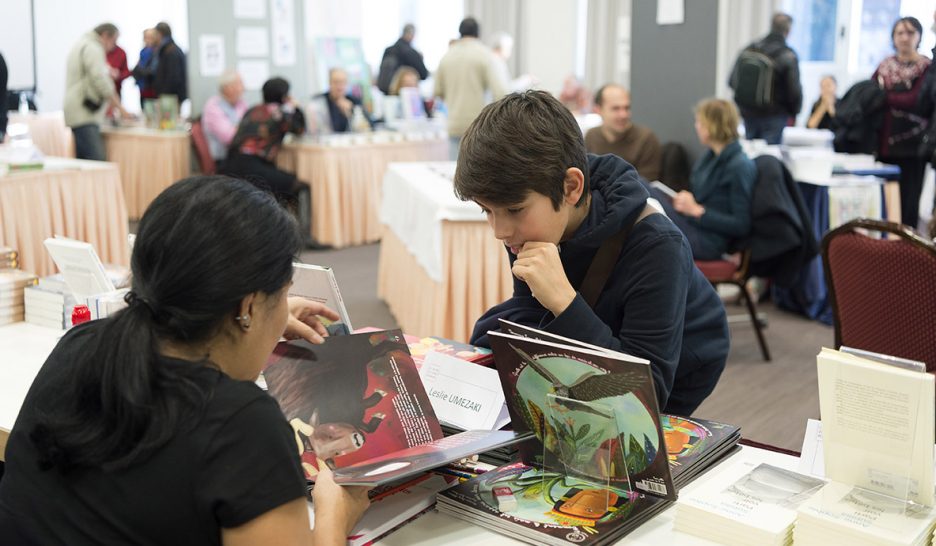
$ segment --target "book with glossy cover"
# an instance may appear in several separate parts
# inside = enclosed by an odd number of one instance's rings
[[[593,453],[597,459],[610,451],[610,461],[602,476],[594,476],[599,483],[607,479],[614,486],[675,501],[676,491],[670,470],[656,393],[648,361],[622,354],[495,332],[488,333],[514,429],[519,432],[533,431],[541,444],[521,445],[521,454],[525,463],[542,466],[544,440],[546,450],[561,460],[563,452],[575,452],[577,460],[586,460]],[[552,407],[547,407],[549,394],[588,403],[599,403],[611,409],[611,415],[599,415],[599,411],[559,409],[566,414],[563,419],[554,419]],[[607,422],[612,417],[617,426],[610,428],[597,421]]]
[[[563,544],[570,542],[588,545],[609,543],[619,538],[669,505],[668,501],[617,488],[603,489],[596,487],[593,483],[558,473],[539,470],[521,463],[513,463],[482,474],[476,478],[440,493],[438,500],[438,509],[453,516],[474,521],[504,534],[535,544]],[[501,511],[494,495],[494,488],[509,488],[517,503],[516,508],[508,512]]]
[[[443,437],[439,423],[399,329],[325,338],[325,343],[317,346],[301,340],[280,343],[274,351],[263,374],[269,394],[277,400],[285,416],[296,432],[297,444],[307,476],[313,479],[318,471],[316,459],[323,459],[331,468],[340,468],[378,456],[434,441]]]

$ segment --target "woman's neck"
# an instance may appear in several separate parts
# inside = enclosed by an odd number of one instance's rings
[[[913,62],[917,60],[919,56],[918,51],[912,50],[908,52],[897,52],[897,59],[902,62]]]
[[[710,148],[716,156],[720,155],[728,143],[712,142],[709,145]]]

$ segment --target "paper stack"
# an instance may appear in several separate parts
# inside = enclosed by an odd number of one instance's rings
[[[9,269],[0,269],[0,326],[24,320],[24,288],[35,283],[37,278],[34,274],[11,268]]]
[[[678,501],[674,526],[676,530],[728,545],[787,545],[793,543],[793,530],[796,519],[796,506],[818,491],[824,485],[824,481],[766,464],[755,465],[747,460],[739,462],[712,475],[708,481],[690,493],[683,494]]]
[[[61,330],[69,326],[71,311],[76,302],[67,287],[62,274],[57,274],[39,279],[37,285],[28,287],[24,290],[25,310],[25,320],[29,323]]]
[[[856,546],[867,545],[917,545],[930,544],[936,522],[936,512],[931,508],[839,483],[833,481],[799,507],[794,537],[796,545],[823,545],[837,543]]]

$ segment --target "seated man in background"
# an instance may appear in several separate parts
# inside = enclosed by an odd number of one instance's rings
[[[616,84],[606,84],[599,89],[594,98],[595,111],[602,117],[602,125],[589,130],[585,137],[585,145],[589,153],[598,154],[615,154],[633,165],[641,177],[649,181],[659,180],[661,165],[661,147],[657,138],[651,130],[631,122],[631,99],[629,91]]]
[[[484,109],[467,130],[462,141],[454,181],[455,194],[480,205],[497,237],[506,245],[514,279],[514,296],[486,312],[477,322],[470,343],[488,347],[487,331],[499,329],[499,317],[649,360],[661,410],[667,413],[689,416],[713,390],[724,368],[729,348],[729,336],[724,308],[717,294],[695,266],[686,238],[671,221],[647,204],[648,193],[631,165],[614,155],[587,155],[580,129],[572,114],[556,99],[542,90],[510,95]],[[611,256],[614,264],[604,276],[589,272],[598,252]]]
[[[204,107],[202,115],[202,123],[204,132],[207,139],[212,157],[216,161],[222,161],[227,155],[228,148],[248,107],[243,99],[244,87],[241,77],[236,71],[228,70],[221,75],[219,83],[219,94],[209,98]]]
[[[318,96],[326,101],[332,131],[336,133],[352,131],[351,123],[355,107],[359,107],[370,125],[374,124],[363,107],[360,99],[348,93],[348,74],[343,68],[335,67],[329,70],[329,90]]]
[[[301,230],[307,249],[322,248],[311,240],[311,197],[309,184],[298,180],[294,174],[278,169],[274,163],[286,133],[302,135],[306,127],[304,116],[289,93],[289,82],[282,78],[272,78],[264,83],[262,89],[263,103],[250,108],[244,115],[231,142],[227,158],[219,170],[220,173],[244,179],[263,189],[271,191],[278,199],[295,206]]]

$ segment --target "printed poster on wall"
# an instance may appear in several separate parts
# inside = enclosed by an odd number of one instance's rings
[[[273,50],[272,59],[274,66],[290,66],[295,65],[297,56],[297,48],[294,24],[295,14],[295,0],[270,0],[271,12],[271,26]]]
[[[234,17],[240,19],[262,19],[266,17],[265,0],[233,0],[233,7]]]
[[[199,69],[201,77],[216,77],[221,75],[225,67],[225,60],[224,39],[222,35],[203,35],[199,37]]]
[[[269,54],[269,40],[267,28],[262,26],[242,26],[237,28],[236,35],[236,53],[238,57],[267,57]]]

